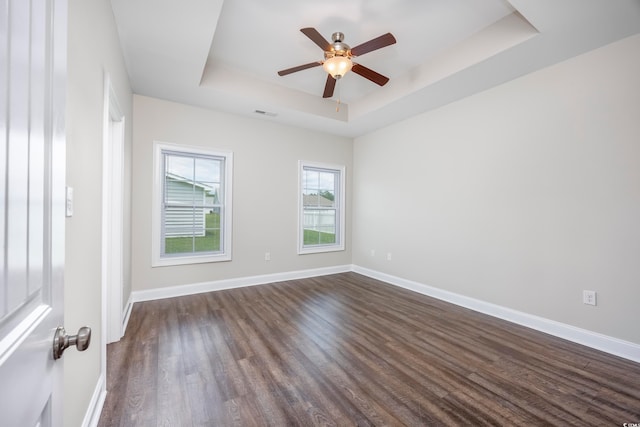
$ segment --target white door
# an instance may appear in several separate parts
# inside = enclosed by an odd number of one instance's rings
[[[0,424],[7,427],[62,426],[62,363],[52,356],[54,330],[62,324],[63,294],[65,195],[65,151],[64,112],[66,61],[66,0],[0,0],[0,239],[3,243],[0,247]]]

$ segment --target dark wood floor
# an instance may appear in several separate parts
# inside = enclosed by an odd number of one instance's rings
[[[640,364],[638,364],[351,273],[134,304],[125,339],[108,347],[108,393],[99,426],[212,426],[481,425],[618,425],[640,421]]]

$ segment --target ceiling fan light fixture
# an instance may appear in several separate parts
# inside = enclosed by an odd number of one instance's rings
[[[350,71],[353,65],[349,57],[343,56],[334,56],[329,58],[324,61],[323,66],[324,70],[331,75],[334,79],[338,79],[342,77],[349,71]]]
[[[299,30],[324,51],[324,61],[317,61],[278,71],[278,75],[282,76],[322,65],[327,75],[323,94],[323,98],[333,98],[334,90],[338,79],[342,78],[345,74],[351,71],[380,86],[384,86],[390,79],[358,63],[354,64],[351,59],[396,43],[396,39],[391,33],[387,33],[351,48],[344,41],[344,33],[336,32],[332,34],[333,43],[328,42],[314,27],[307,27]]]

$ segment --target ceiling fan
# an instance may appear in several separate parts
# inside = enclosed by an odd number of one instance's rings
[[[324,51],[324,61],[318,61],[305,64],[279,71],[277,75],[284,76],[296,72],[322,65],[328,74],[326,84],[324,89],[323,98],[332,98],[337,80],[350,70],[359,75],[381,86],[385,85],[390,79],[360,64],[352,62],[352,58],[396,43],[396,39],[391,33],[387,33],[352,48],[343,42],[344,34],[338,31],[332,34],[332,43],[330,43],[314,28],[309,27],[299,30],[304,34]]]

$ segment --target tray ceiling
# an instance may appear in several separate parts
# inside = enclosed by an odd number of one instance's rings
[[[633,34],[640,32],[640,2],[636,0],[465,0],[329,0],[321,2],[284,0],[263,1],[259,0],[111,0],[128,72],[134,93],[347,136],[357,136],[411,116],[446,104]],[[304,27],[315,27],[328,41],[334,31],[345,33],[345,42],[353,46],[388,32],[394,33],[396,44],[359,57],[358,62],[390,78],[388,85],[380,87],[351,72],[339,81],[333,99],[321,98],[327,74],[319,67],[280,77],[277,70],[323,59],[322,50],[298,30]],[[341,101],[339,112],[336,107],[338,95]],[[255,114],[256,109],[271,114]]]

